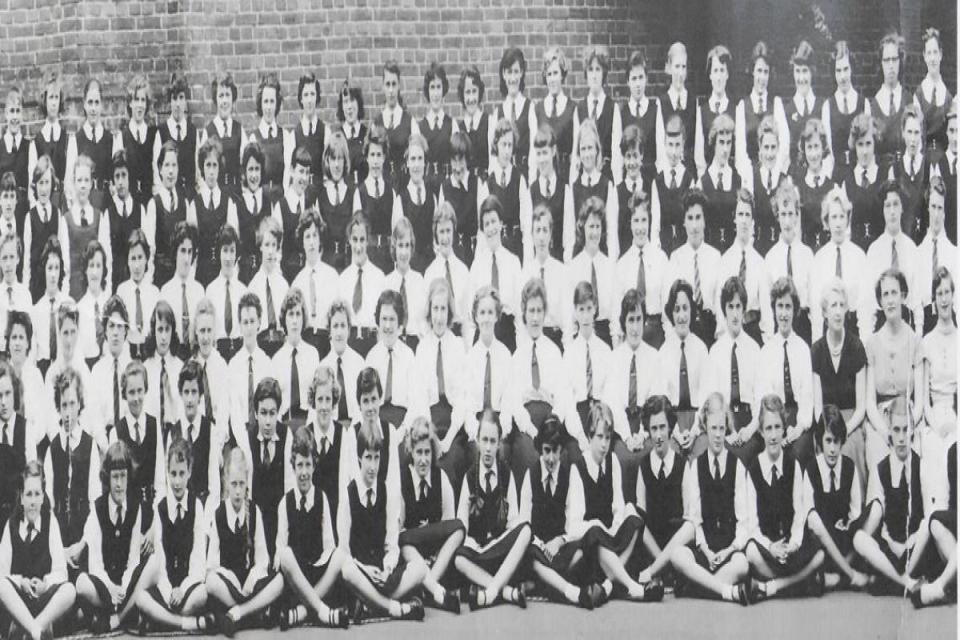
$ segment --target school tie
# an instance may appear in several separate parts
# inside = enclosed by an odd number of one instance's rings
[[[328,449],[328,438],[325,436],[321,436],[321,456],[326,456]]]
[[[671,177],[670,186],[670,190],[676,190],[678,185],[677,186],[676,173],[676,169],[671,168],[670,173]]]
[[[290,409],[291,413],[300,408],[300,389],[299,374],[297,362],[297,349],[293,347],[291,357],[291,374],[290,383],[291,387],[290,396]]]
[[[777,484],[779,480],[779,472],[778,468],[776,464],[774,464],[771,469],[771,486]]]
[[[440,399],[446,396],[444,373],[442,354],[442,345],[438,340],[437,351],[436,368],[438,384],[438,395]]]
[[[271,458],[269,444],[267,440],[263,440],[262,445],[262,461],[264,466],[269,466],[271,463]]]
[[[253,400],[254,396],[254,382],[253,359],[251,354],[248,358],[248,416],[249,424],[255,424],[255,412]]]
[[[731,404],[740,404],[740,387],[739,370],[737,354],[737,345],[734,341],[731,353],[731,385],[730,400]]]
[[[599,294],[597,276],[595,264],[591,259],[591,283],[595,297],[599,298]]]
[[[687,361],[685,351],[685,340],[681,340],[680,351],[681,355],[680,359],[679,380],[679,407],[688,408],[691,406],[691,401],[689,383],[689,375]]]
[[[49,347],[49,358],[52,363],[57,359],[57,340],[56,323],[55,302],[55,298],[51,297],[50,300],[50,311],[48,337]],[[935,267],[936,265],[936,259],[934,259]]]
[[[239,516],[239,515],[235,518],[235,522],[234,533],[238,534],[240,533],[241,525],[241,520]]]
[[[587,343],[586,348],[586,389],[588,398],[592,398],[593,384],[593,372],[592,359],[591,357],[589,343]]]
[[[178,523],[183,519],[183,509],[182,504],[178,503],[177,506],[177,519],[176,519]]]
[[[415,189],[415,206],[422,206],[424,203],[424,199],[423,190],[422,186],[418,185]]]
[[[640,247],[639,251],[637,281],[637,290],[643,303],[644,316],[646,316],[646,286],[645,269],[643,257],[643,253],[644,249]]]
[[[373,195],[374,199],[379,199],[381,191],[380,188],[380,182],[379,178],[374,178],[374,193]]]
[[[120,215],[121,218],[126,218],[127,216],[127,212],[126,203],[124,200],[121,204],[121,208]]]
[[[891,240],[891,267],[894,269],[898,269],[899,267],[898,253],[896,239]]]
[[[252,213],[255,215],[259,212],[260,208],[256,192],[253,195],[253,206]]]
[[[745,288],[746,286],[746,271],[747,271],[745,250],[746,249],[742,250],[741,259],[739,267],[738,278]]]
[[[935,238],[932,243],[933,244],[932,257],[932,273],[935,274],[938,267],[938,243]]]
[[[657,478],[659,482],[663,482],[666,478],[665,473],[665,460],[660,460],[660,466]]]
[[[362,285],[362,267],[357,267],[357,277],[353,293],[352,307],[355,315],[359,313],[362,305],[363,292]]]
[[[182,325],[181,338],[184,344],[186,345],[189,327],[189,307],[186,290],[186,286],[185,282],[181,284],[182,290],[181,303],[182,307],[181,320]]]
[[[410,308],[407,297],[407,294],[405,286],[405,276],[401,275],[401,283],[399,292],[401,296],[402,301],[404,310],[409,310]]]
[[[317,323],[317,299],[316,276],[316,269],[312,269],[309,280],[310,311],[311,321],[311,326],[316,327]]]
[[[394,119],[395,121],[394,113],[391,111],[388,117],[387,128],[388,129],[393,129],[394,127]]]
[[[28,543],[32,541],[34,533],[35,533],[36,529],[33,523],[28,521],[27,526],[27,531],[26,540]]]
[[[483,409],[492,408],[492,380],[491,359],[490,352],[487,351],[485,363],[483,390]]]
[[[372,509],[374,505],[373,496],[373,488],[368,488],[366,492],[366,499],[367,497],[366,505],[367,509]]]
[[[392,400],[393,380],[393,350],[391,347],[388,351],[388,359],[386,381],[384,399],[384,404],[390,404]]]
[[[81,210],[81,226],[86,228],[90,224],[85,212]],[[7,229],[8,233],[11,232],[11,226],[9,222],[7,222]]]
[[[836,277],[842,279],[842,267],[841,250],[839,245],[836,250],[836,254],[835,273]]]
[[[552,475],[548,474],[545,480],[545,492],[548,496],[553,497],[553,479]]]
[[[893,91],[889,91],[889,99],[888,110],[887,115],[889,116],[893,114],[895,109],[894,102],[894,96]]]
[[[500,184],[501,188],[506,188],[508,183],[507,180],[507,172],[505,168],[504,168],[501,173],[501,177]]]
[[[499,271],[497,263],[496,253],[493,253],[491,257],[492,257],[491,276],[491,285],[495,290],[499,291]]]
[[[597,485],[599,486],[604,484],[605,474],[605,465],[601,462],[599,466],[597,481]]]
[[[183,140],[182,127],[181,123],[177,123],[176,128],[176,141],[178,142]]]
[[[540,266],[540,279],[545,285],[545,270],[544,266]]]
[[[2,444],[5,446],[10,446],[10,443],[8,433],[8,423],[5,422],[3,426],[3,437]]]
[[[119,425],[120,419],[120,388],[119,379],[120,375],[119,368],[119,358],[114,356],[113,381],[112,379],[113,393],[113,426],[115,427]]]
[[[419,486],[419,501],[422,502],[426,500],[427,496],[427,483],[425,479],[421,479]]]
[[[537,354],[537,344],[535,340],[532,346],[531,369],[531,376],[533,389],[539,390],[541,381],[540,378],[540,369]]]
[[[138,421],[134,421],[134,441],[136,446],[139,447],[141,446],[142,442],[141,434]],[[69,445],[68,448],[69,451]]]
[[[837,489],[836,482],[836,470],[831,468],[830,473],[830,493],[834,493]]]
[[[140,288],[139,286],[135,288],[135,321],[138,332],[142,334],[144,321],[143,314],[143,308]]]
[[[451,311],[456,308],[455,297],[449,258],[445,258],[445,277],[449,288],[451,293],[452,307]]]
[[[716,480],[720,480],[721,476],[721,472],[719,464],[719,459],[716,455],[714,458],[714,476]]]
[[[342,366],[342,357],[337,356],[337,380],[340,387],[340,395],[338,403],[338,419],[342,420],[348,417],[346,394],[345,379]]]
[[[907,158],[907,167],[906,171],[909,178],[913,180],[915,176],[914,167],[914,162],[915,158],[914,154],[910,154]]]
[[[493,471],[488,470],[486,473],[486,493],[490,495],[493,491],[492,479],[493,475]]]
[[[118,528],[122,523],[122,506],[117,504],[116,510],[115,523]]]
[[[787,273],[788,277],[793,278],[792,250],[792,245],[788,245],[787,254]]]
[[[266,300],[268,323],[269,328],[276,328],[276,312],[274,306],[272,291],[269,278],[266,278]]]
[[[95,333],[98,349],[102,348],[102,346],[104,339],[104,332],[103,321],[101,317],[99,302],[94,302],[94,311]],[[12,298],[12,287],[7,289],[10,296],[10,300],[11,308],[13,303]]]
[[[211,420],[213,420],[212,395],[207,372],[207,366],[205,362],[202,368],[202,379],[203,391],[205,406],[205,415]]]
[[[937,91],[937,86],[934,86],[933,90],[932,91],[932,97],[931,102],[934,106],[938,106],[937,104],[938,100]]]
[[[513,108],[513,119],[516,123],[519,119],[520,115],[519,103],[515,99],[512,106]]]
[[[636,353],[634,353],[631,358],[629,373],[628,392],[628,406],[630,410],[635,410],[637,406],[637,378]]]
[[[187,431],[187,437],[186,442],[192,447],[194,443],[193,431],[194,429],[193,424],[189,424]]]
[[[790,369],[787,341],[785,340],[783,344],[783,359],[784,363],[783,368],[783,377],[784,399],[786,404],[789,405],[795,404],[795,399]]]
[[[694,294],[694,302],[697,307],[702,307],[702,300],[701,283],[699,266],[698,255],[696,252],[694,255],[694,280],[693,284]]]
[[[159,412],[160,422],[161,425],[166,424],[165,417],[165,401],[169,391],[169,381],[166,366],[166,362],[165,358],[161,358],[161,368],[160,383],[161,387],[160,394],[160,408]]]
[[[845,115],[849,114],[849,106],[847,93],[843,95],[841,114]]]
[[[302,512],[306,512],[306,496],[305,494],[301,494],[299,502],[299,510]]]
[[[228,339],[232,335],[233,323],[233,307],[231,297],[229,280],[225,280],[225,309],[224,313],[225,317],[225,326],[226,336]]]

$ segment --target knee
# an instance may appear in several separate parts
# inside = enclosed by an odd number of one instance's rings
[[[763,563],[763,558],[758,550],[755,542],[750,541],[745,548],[744,553],[746,559],[751,566],[755,566]]]
[[[678,545],[670,552],[669,556],[672,563],[681,563],[693,560],[693,552],[686,546],[682,545]]]
[[[297,565],[296,559],[292,551],[289,547],[286,547],[279,552],[279,565],[282,571],[289,572],[293,567]]]
[[[68,604],[72,604],[76,599],[77,591],[73,584],[65,582],[57,588],[56,596],[65,600]]]
[[[524,523],[519,526],[521,527],[518,535],[517,540],[521,545],[525,546],[529,544],[532,538],[532,530],[529,523]]]
[[[749,571],[749,562],[743,552],[735,552],[730,559],[730,565],[739,576],[745,576]]]

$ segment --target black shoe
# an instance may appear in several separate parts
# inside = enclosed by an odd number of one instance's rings
[[[479,602],[479,596],[480,590],[477,585],[470,585],[468,591],[468,597],[467,599],[470,611],[475,611],[483,606],[486,606],[487,602],[482,605]]]
[[[446,591],[442,602],[438,603],[441,610],[447,611],[452,613],[459,614],[461,607],[461,602],[457,594],[451,591]]]
[[[235,634],[237,629],[238,623],[227,611],[221,616],[219,618],[219,628],[222,634],[231,639]]]
[[[810,597],[821,598],[825,591],[825,580],[824,573],[818,570],[811,576],[809,580],[807,592]]]
[[[53,640],[54,636],[53,629],[51,625],[47,625],[41,632],[41,640]],[[109,621],[108,624],[109,627]]]
[[[736,601],[742,606],[749,606],[749,578],[748,581],[744,583],[741,583],[736,586]]]
[[[579,591],[577,602],[578,606],[587,610],[594,610],[594,602],[591,593],[590,586],[582,586]]]
[[[523,585],[516,587],[514,587],[511,593],[511,597],[510,602],[516,605],[522,609],[526,609],[527,605],[526,594]]]
[[[279,627],[281,631],[286,631],[293,626],[293,622],[291,618],[295,615],[295,609],[288,609],[286,610],[280,610],[279,615]]]
[[[350,625],[350,619],[348,611],[345,607],[331,608],[328,615],[328,622],[329,626],[335,628],[348,629]]]
[[[659,602],[663,600],[664,594],[664,589],[663,582],[655,577],[654,579],[644,585],[644,589],[643,602]]]
[[[590,588],[591,597],[593,601],[594,608],[598,608],[606,604],[611,599],[601,584],[594,583]]]
[[[402,609],[404,606],[409,607],[407,611],[403,612],[399,618],[400,620],[421,621],[424,619],[424,606],[422,600],[416,597],[415,597],[401,604]]]
[[[350,618],[354,624],[361,624],[368,614],[366,607],[363,602],[358,597],[355,601]]]
[[[921,587],[925,584],[925,580],[921,579],[918,583],[918,588],[914,589],[909,592],[909,597],[914,607],[918,609],[925,608],[923,607],[928,606],[922,601],[921,594]]]
[[[765,588],[761,587],[764,583],[757,581],[753,581],[749,587],[749,597],[748,599],[750,604],[756,604],[767,600],[768,596]]]
[[[108,633],[110,630],[110,620],[108,615],[95,615],[90,618],[90,631],[95,635],[102,635]]]

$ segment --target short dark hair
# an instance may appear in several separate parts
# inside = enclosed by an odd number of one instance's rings
[[[739,297],[745,310],[748,303],[748,298],[746,290],[742,281],[736,276],[732,276],[724,282],[721,291],[721,304],[720,313],[725,313],[726,306],[735,296]]]
[[[375,318],[378,324],[380,319],[381,311],[384,306],[391,306],[397,314],[399,324],[402,325],[406,322],[406,311],[403,299],[399,292],[389,289],[384,289],[378,298],[375,310]]]
[[[281,390],[279,382],[274,378],[269,376],[260,380],[255,389],[253,399],[253,403],[255,410],[259,408],[260,403],[266,400],[273,399],[279,409],[281,402]]]
[[[191,359],[186,362],[181,369],[177,382],[177,386],[178,392],[182,393],[185,383],[193,381],[197,381],[200,388],[200,394],[203,395],[206,391],[203,386],[202,381],[202,367],[198,361]],[[213,418],[209,416],[207,418]]]
[[[383,393],[380,378],[378,372],[373,367],[365,367],[358,375],[356,393],[358,403],[362,395],[376,391],[381,397]]]
[[[619,316],[621,331],[626,332],[626,319],[628,314],[639,309],[643,315],[644,297],[636,288],[630,288],[624,295],[621,301],[620,316]]]
[[[672,325],[674,322],[674,308],[680,294],[686,294],[692,310],[694,297],[692,286],[682,278],[674,281],[669,290],[664,311]]]
[[[550,445],[557,450],[563,444],[567,437],[567,433],[565,428],[560,420],[556,415],[551,413],[543,422],[538,431],[537,435],[534,439],[534,445],[537,452],[542,452],[543,445]]]
[[[843,445],[846,441],[847,437],[847,427],[841,411],[838,407],[832,404],[828,404],[823,407],[822,415],[815,425],[815,433],[814,434],[816,442],[822,446],[824,436],[828,432]]]
[[[645,431],[649,431],[650,423],[651,418],[663,412],[666,416],[669,430],[672,432],[677,422],[675,410],[667,396],[663,395],[652,395],[648,397],[641,410],[641,421]]]
[[[485,89],[485,85],[479,70],[475,65],[469,65],[462,70],[458,85],[458,96],[462,105],[464,102],[465,83],[467,78],[471,79],[478,89],[478,102],[482,104],[484,97]]]

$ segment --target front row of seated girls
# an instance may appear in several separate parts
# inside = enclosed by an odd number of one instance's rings
[[[440,443],[428,418],[414,418],[404,438],[406,457],[400,462],[397,430],[378,416],[383,393],[375,369],[363,369],[356,386],[363,417],[350,431],[347,475],[329,467],[328,433],[309,423],[291,434],[277,420],[281,404],[280,384],[272,377],[260,381],[254,394],[255,419],[249,441],[223,448],[220,491],[205,505],[192,478],[202,467],[182,432],[171,433],[162,461],[166,489],[151,505],[137,490],[138,438],[117,438],[109,444],[99,465],[93,440],[77,427],[83,386],[69,366],[59,373],[53,389],[64,430],[46,446],[45,464],[33,459],[23,465],[17,502],[0,540],[0,622],[13,638],[51,638],[53,625],[75,609],[95,634],[123,628],[233,633],[242,628],[317,624],[339,628],[369,617],[423,620],[424,604],[457,613],[463,598],[472,610],[506,602],[525,608],[530,581],[539,582],[546,597],[592,610],[610,600],[656,601],[663,598],[663,578],[673,573],[676,596],[711,597],[746,605],[774,597],[848,588],[909,595],[917,607],[943,602],[956,587],[956,444],[950,446],[945,487],[926,487],[905,403],[893,402],[888,454],[871,470],[864,504],[856,466],[842,451],[848,433],[841,410],[827,404],[814,429],[817,453],[804,469],[786,442],[787,410],[773,393],[761,399],[757,422],[764,449],[746,464],[726,445],[735,421],[721,393],[709,395],[699,413],[707,451],[689,461],[675,447],[676,412],[666,396],[651,395],[640,410],[642,427],[652,446],[637,470],[635,504],[624,499],[622,469],[611,447],[615,418],[602,401],[590,406],[584,425],[584,456],[571,463],[563,452],[569,436],[558,416],[549,413],[535,433],[536,462],[518,475],[503,461],[500,418],[488,407],[478,418],[475,457],[458,490],[438,463]],[[257,486],[271,480],[260,451],[291,466],[291,478],[274,498]],[[318,420],[337,404],[333,372],[322,368],[314,385]],[[140,395],[138,374],[135,363],[125,380],[126,392]],[[71,473],[61,474],[56,451],[68,447]],[[271,452],[266,442],[280,432],[291,444]],[[957,419],[949,410],[939,410],[936,419],[946,427]],[[87,476],[103,493],[89,494],[77,479]],[[337,483],[317,482],[319,474],[337,473]],[[74,541],[73,523],[82,513],[81,536]],[[189,386],[198,372],[190,366],[183,383]]]

